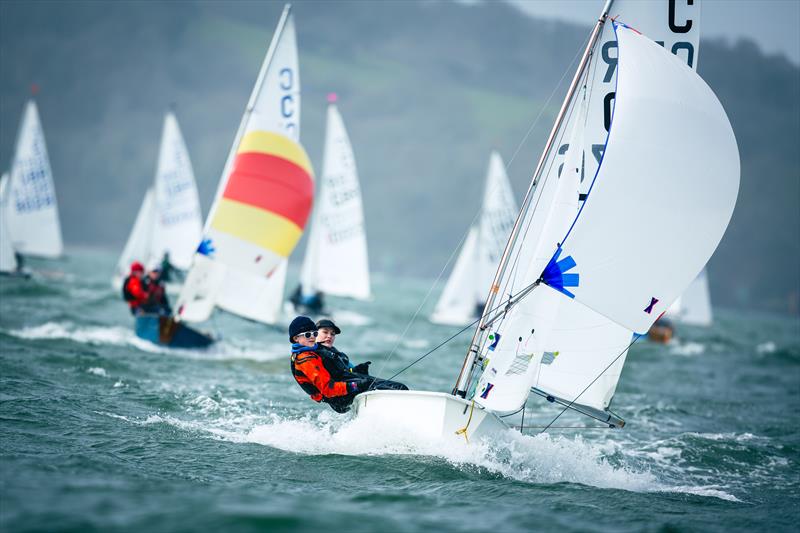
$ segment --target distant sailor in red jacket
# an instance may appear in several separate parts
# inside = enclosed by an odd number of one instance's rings
[[[148,299],[149,295],[145,288],[143,283],[144,269],[143,265],[136,260],[131,264],[130,273],[124,280],[122,290],[124,299],[128,303],[131,314],[136,314],[139,309]]]

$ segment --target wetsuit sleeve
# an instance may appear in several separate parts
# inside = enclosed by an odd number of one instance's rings
[[[341,381],[334,381],[327,370],[323,366],[320,356],[314,353],[310,353],[306,352],[295,359],[295,368],[303,373],[313,384],[325,398],[344,396],[348,394],[347,382]]]

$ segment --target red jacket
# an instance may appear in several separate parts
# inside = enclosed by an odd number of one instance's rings
[[[141,279],[140,279],[135,276],[129,276],[125,282],[125,292],[134,298],[128,301],[129,306],[132,310],[137,308],[146,302],[149,296],[148,292],[144,290]]]
[[[314,401],[319,402],[324,399],[345,396],[352,391],[348,387],[348,382],[342,381],[334,381],[330,374],[323,364],[321,357],[312,348],[294,345],[292,350],[291,365],[293,376],[302,389],[311,396]]]

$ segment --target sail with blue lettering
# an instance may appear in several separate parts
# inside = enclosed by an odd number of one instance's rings
[[[264,61],[221,176],[215,199],[205,223],[204,231],[177,305],[179,319],[190,321],[205,321],[217,307],[251,320],[272,323],[279,319],[282,299],[263,298],[265,294],[282,294],[286,261],[301,237],[310,213],[314,190],[313,172],[309,158],[300,143],[300,83],[295,26],[288,4],[284,10]]]
[[[63,245],[55,187],[46,145],[37,107],[34,101],[30,100],[26,105],[16,143],[10,174],[8,189],[8,211],[6,215],[6,222],[13,247],[19,254],[51,258],[59,257],[63,252]]]

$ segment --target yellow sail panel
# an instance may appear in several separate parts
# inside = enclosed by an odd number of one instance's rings
[[[302,229],[288,219],[269,211],[226,198],[222,197],[210,227],[223,232],[271,251],[282,257],[288,257],[302,235]]]

